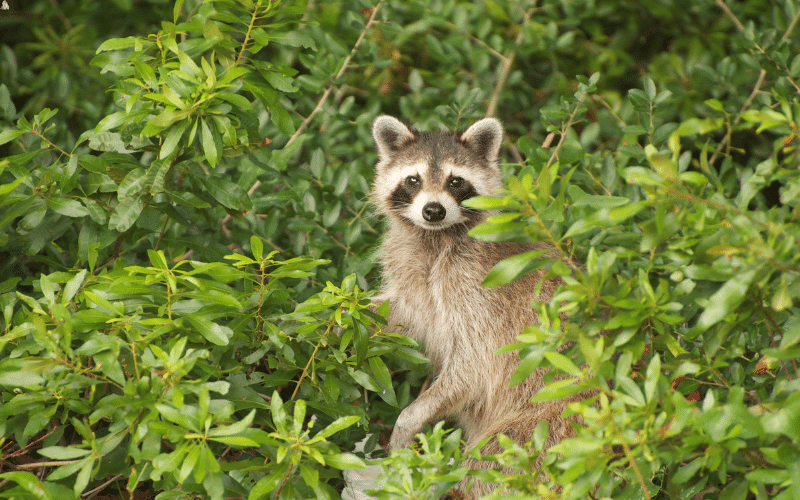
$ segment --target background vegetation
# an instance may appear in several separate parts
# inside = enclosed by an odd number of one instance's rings
[[[368,435],[366,450],[371,452],[424,380],[424,358],[407,338],[382,333],[383,316],[364,309],[379,279],[371,256],[382,229],[366,201],[375,158],[368,129],[378,114],[395,114],[423,129],[458,129],[487,114],[501,118],[507,131],[503,165],[509,189],[501,198],[470,200],[472,206],[506,211],[472,233],[482,239],[546,240],[586,265],[580,268],[519,257],[500,264],[486,279],[494,287],[543,265],[568,283],[512,347],[522,358],[517,380],[541,365],[575,377],[553,383],[535,399],[543,400],[590,388],[600,391],[596,400],[570,406],[586,423],[576,437],[551,449],[535,471],[546,427],[540,426],[526,449],[512,443],[495,459],[523,470],[517,477],[475,472],[529,495],[558,498],[800,498],[800,302],[800,129],[800,6],[792,0],[700,1],[670,0],[293,2],[239,0],[9,2],[10,10],[0,11],[0,425],[0,498],[338,498],[344,485],[341,471],[365,464],[347,452]],[[457,434],[437,425],[411,450],[402,450],[386,460],[381,498],[435,498],[465,475]]]

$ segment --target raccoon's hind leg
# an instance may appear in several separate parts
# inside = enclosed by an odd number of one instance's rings
[[[548,436],[544,444],[543,450],[538,454],[532,470],[523,471],[509,467],[502,467],[498,462],[478,460],[470,458],[461,463],[472,470],[489,469],[501,469],[502,474],[518,474],[522,473],[530,475],[531,480],[545,481],[547,476],[539,472],[547,450],[551,447],[565,438],[577,435],[572,424],[580,422],[580,417],[576,414],[564,419],[558,410],[545,415],[529,415],[521,416],[509,422],[504,423],[499,431],[486,432],[476,443],[490,435],[494,436],[500,432],[522,446],[531,440],[534,430],[541,420],[546,420],[548,424]],[[463,497],[467,500],[478,499],[501,487],[503,483],[486,483],[475,480],[472,489]],[[495,436],[490,441],[481,448],[481,455],[485,456],[503,453],[503,449]],[[454,488],[462,493],[466,488],[470,477],[462,481]],[[528,453],[533,453],[533,449],[528,449]]]

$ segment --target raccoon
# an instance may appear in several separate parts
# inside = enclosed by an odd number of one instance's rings
[[[574,433],[572,418],[560,417],[567,404],[586,395],[576,395],[561,401],[533,404],[529,400],[543,385],[544,370],[539,370],[519,385],[510,386],[509,381],[520,361],[517,353],[494,354],[499,348],[514,342],[525,326],[539,321],[530,301],[550,301],[560,278],[544,279],[545,270],[537,270],[511,283],[493,289],[480,286],[490,269],[502,259],[527,251],[552,249],[544,255],[553,258],[559,254],[545,243],[484,242],[470,237],[467,232],[493,214],[461,206],[462,201],[477,195],[496,195],[503,185],[497,161],[504,132],[499,121],[490,117],[478,121],[461,133],[421,132],[410,128],[396,118],[381,115],[372,126],[378,157],[371,200],[378,213],[387,217],[388,229],[378,254],[382,270],[382,294],[375,299],[375,304],[390,299],[389,325],[400,325],[399,332],[421,342],[430,361],[434,382],[400,413],[390,438],[389,449],[407,448],[424,425],[448,417],[456,419],[468,448],[500,432],[520,443],[529,441],[536,426],[543,420],[548,420],[550,434],[547,447]],[[495,488],[491,484],[476,483],[466,498],[478,498]],[[481,450],[486,454],[501,451],[495,440]],[[471,468],[490,467],[486,462],[469,462]]]

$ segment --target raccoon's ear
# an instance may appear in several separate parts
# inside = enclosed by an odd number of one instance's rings
[[[502,126],[498,120],[494,118],[484,118],[474,124],[461,134],[460,139],[464,142],[474,151],[481,156],[486,159],[488,163],[492,164],[497,160],[503,137],[503,130]]]
[[[385,158],[401,148],[408,142],[414,139],[414,135],[405,124],[393,117],[384,115],[377,118],[374,123],[372,131],[379,159]]]

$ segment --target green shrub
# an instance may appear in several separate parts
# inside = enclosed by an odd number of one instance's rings
[[[800,496],[800,391],[798,386],[800,199],[798,5],[752,0],[727,4],[653,0],[639,2],[427,2],[329,3],[178,0],[175,4],[118,1],[103,9],[69,1],[13,7],[3,23],[30,21],[31,30],[2,30],[0,53],[0,243],[5,258],[0,264],[0,498],[69,498],[158,492],[158,498],[339,498],[343,470],[366,464],[347,452],[368,435],[366,451],[371,452],[422,383],[424,358],[407,338],[382,332],[387,310],[368,311],[368,290],[379,288],[371,254],[382,230],[366,202],[375,158],[368,129],[378,114],[396,114],[425,129],[462,128],[488,112],[502,119],[507,131],[507,193],[468,201],[472,207],[505,210],[472,232],[479,239],[546,240],[582,266],[515,257],[499,264],[485,280],[495,287],[542,266],[567,283],[511,349],[522,356],[517,381],[541,366],[576,377],[553,382],[535,398],[543,402],[592,387],[599,397],[570,407],[586,424],[575,437],[552,448],[535,471],[547,425],[540,425],[527,448],[501,439],[507,450],[492,459],[525,471],[517,476],[477,470],[471,475],[501,482],[525,494],[557,498],[794,498]],[[413,449],[397,451],[385,461],[380,498],[435,498],[465,475],[458,435],[437,425]]]

